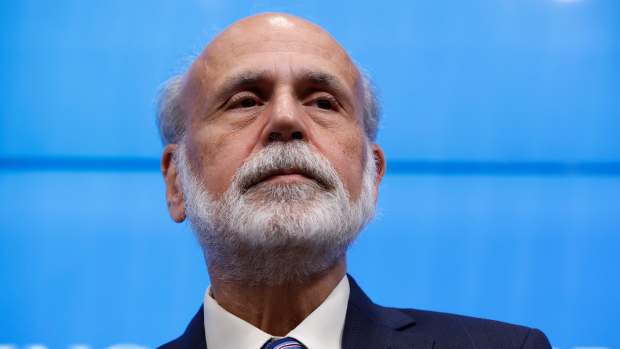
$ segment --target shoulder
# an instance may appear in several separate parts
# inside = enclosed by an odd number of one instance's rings
[[[184,332],[181,336],[174,340],[160,346],[156,349],[167,349],[202,348],[206,348],[206,343],[204,329],[204,314],[202,305],[194,316]]]
[[[157,347],[157,349],[173,349],[180,348],[182,347],[179,339],[176,339],[174,340],[164,344]]]
[[[349,277],[351,289],[347,314],[348,330],[350,335],[370,337],[373,328],[388,328],[392,331],[388,335],[402,346],[416,340],[419,345],[416,347],[439,349],[457,348],[462,349],[468,348],[477,349],[495,348],[510,349],[552,349],[545,335],[537,329],[491,320],[459,315],[425,310],[384,307],[376,304],[369,299],[350,275]],[[377,326],[364,325],[368,320]],[[354,330],[362,328],[367,331]]]
[[[436,340],[436,348],[503,348],[546,349],[551,347],[546,337],[540,330],[528,327],[492,320],[447,313],[413,309],[383,308],[405,313],[415,319],[415,325],[407,330],[423,332]]]

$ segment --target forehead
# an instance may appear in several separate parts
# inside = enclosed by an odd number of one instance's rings
[[[262,71],[269,71],[275,76],[293,74],[298,70],[318,70],[330,73],[339,78],[353,90],[357,88],[359,76],[357,69],[345,51],[328,33],[314,24],[292,17],[273,15],[243,20],[230,27],[213,40],[193,64],[190,70],[190,79],[200,79],[203,90],[214,86],[222,79],[235,72],[254,69]]]

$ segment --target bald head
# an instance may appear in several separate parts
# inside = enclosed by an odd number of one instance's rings
[[[231,64],[230,58],[273,50],[277,50],[283,54],[290,52],[300,51],[305,53],[318,55],[328,60],[335,65],[351,78],[356,80],[360,77],[358,71],[346,52],[330,34],[315,24],[303,19],[286,14],[274,13],[264,13],[242,19],[234,23],[215,38],[207,47],[195,62],[195,67],[206,63],[208,67],[225,66]]]
[[[357,115],[368,139],[374,140],[377,131],[378,113],[375,97],[368,79],[361,73],[346,52],[330,34],[317,25],[301,18],[284,13],[264,13],[242,19],[234,23],[214,38],[194,61],[186,72],[169,80],[162,91],[159,104],[158,120],[161,137],[164,144],[177,143],[190,125],[191,115],[206,115],[216,102],[215,93],[227,78],[236,74],[242,77],[250,71],[274,75],[281,74],[301,74],[312,70],[324,73],[316,75],[348,86],[352,101],[351,109]],[[304,67],[300,66],[297,62],[304,62]]]

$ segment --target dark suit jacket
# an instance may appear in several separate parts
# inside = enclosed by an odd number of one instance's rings
[[[546,349],[551,347],[545,335],[540,330],[494,321],[443,313],[408,309],[389,308],[376,305],[367,297],[352,278],[348,275],[350,284],[350,293],[343,334],[343,349],[382,349],[386,348],[395,349],[413,348],[418,349],[507,349],[511,348],[534,349]],[[181,337],[158,348],[161,349],[206,349],[202,306]]]

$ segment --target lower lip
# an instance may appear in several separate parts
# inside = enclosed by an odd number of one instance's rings
[[[307,177],[300,174],[284,174],[280,175],[277,175],[270,177],[263,182],[269,182],[274,183],[272,182],[285,183],[292,183],[301,181],[305,181],[312,180]]]

